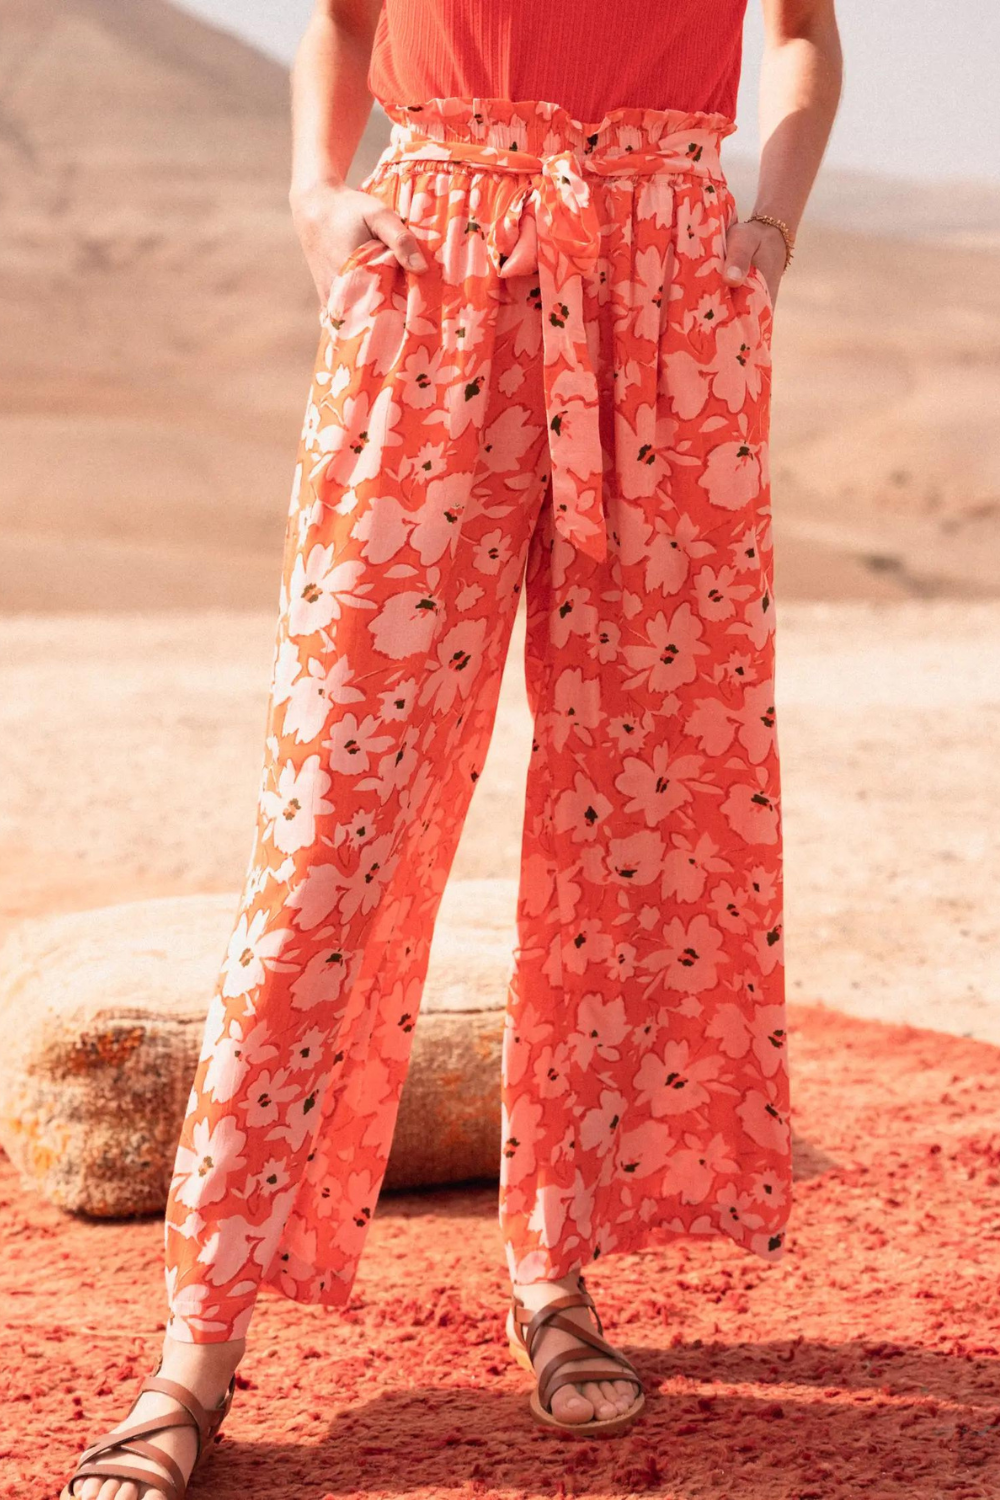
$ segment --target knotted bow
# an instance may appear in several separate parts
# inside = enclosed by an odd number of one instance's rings
[[[585,173],[647,175],[665,171],[707,171],[715,162],[716,143],[690,132],[662,137],[650,150],[598,150],[584,154],[569,148],[542,155],[469,141],[430,139],[409,126],[395,131],[389,158],[471,162],[492,170],[523,174],[528,180],[486,229],[487,250],[501,278],[538,271],[542,323],[543,381],[556,529],[582,552],[601,564],[607,558],[607,536],[603,489],[604,462],[600,437],[598,388],[584,312],[584,278],[595,270],[600,247],[601,225]]]

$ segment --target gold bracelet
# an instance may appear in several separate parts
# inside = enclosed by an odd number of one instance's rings
[[[746,222],[758,221],[777,228],[782,235],[785,243],[785,270],[793,257],[795,240],[792,232],[787,224],[779,218],[767,214],[755,212]]]

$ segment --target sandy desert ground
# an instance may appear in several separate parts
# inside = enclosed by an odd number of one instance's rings
[[[783,601],[777,703],[784,783],[789,995],[863,1016],[910,1022],[1000,1042],[1000,918],[989,893],[1000,884],[1000,853],[995,810],[1000,803],[1000,603]],[[0,907],[8,916],[198,891],[238,891],[249,849],[274,629],[268,612],[171,613],[144,615],[20,616],[0,621],[0,727],[9,782]],[[493,879],[512,919],[530,731],[521,664],[523,617],[519,616],[507,663],[496,729],[456,858],[453,879]]]
[[[0,577],[4,801],[2,919],[162,893],[236,889],[248,848],[288,485],[317,331],[315,296],[287,214],[288,78],[278,66],[158,0],[6,0],[0,55],[0,325]],[[1000,191],[977,183],[935,188],[834,173],[822,181],[776,313],[773,454],[778,603],[784,625],[778,704],[785,764],[790,985],[797,997],[1000,1040],[1000,976],[996,973],[997,743],[1000,675]],[[455,874],[514,881],[527,727],[515,643],[495,745],[463,841]],[[385,124],[374,117],[356,164],[356,179],[377,156]],[[746,171],[734,157],[731,180],[746,203]]]

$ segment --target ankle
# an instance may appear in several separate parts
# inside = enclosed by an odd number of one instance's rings
[[[164,1340],[160,1376],[188,1387],[203,1404],[209,1407],[218,1404],[245,1353],[246,1341],[242,1339],[218,1343],[197,1343],[173,1340],[168,1335]]]
[[[580,1272],[577,1269],[558,1279],[541,1279],[524,1283],[513,1282],[512,1289],[515,1295],[527,1305],[541,1306],[544,1302],[552,1300],[553,1295],[565,1295],[578,1290]]]

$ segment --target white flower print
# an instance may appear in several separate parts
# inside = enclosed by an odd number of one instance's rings
[[[269,926],[267,912],[258,910],[251,916],[241,913],[231,936],[222,968],[221,995],[227,998],[244,996],[262,983],[267,974],[275,965],[278,956],[294,945],[294,935],[286,928],[279,926]]]
[[[177,1181],[176,1194],[177,1200],[188,1207],[207,1206],[224,1198],[228,1176],[241,1170],[245,1163],[241,1152],[247,1138],[231,1116],[224,1116],[214,1127],[205,1119],[194,1124],[192,1146],[179,1146],[175,1174]]]
[[[289,585],[288,631],[292,638],[310,635],[340,618],[345,604],[358,604],[367,590],[364,580],[364,564],[359,560],[335,561],[333,547],[316,544],[308,549],[305,558],[296,558]]]
[[[285,853],[292,854],[314,842],[317,817],[332,811],[334,806],[323,797],[331,785],[331,777],[322,769],[319,754],[310,755],[298,769],[290,760],[281,767],[276,790],[265,790],[260,799],[263,816],[269,821],[269,835],[275,847]]]
[[[501,1071],[500,1225],[509,1270],[525,1279],[561,1277],[590,1259],[676,1238],[724,1235],[764,1260],[780,1258],[792,1195],[786,1037],[768,433],[772,312],[758,276],[742,289],[722,284],[725,231],[736,209],[719,169],[719,123],[678,111],[612,111],[590,136],[552,103],[438,100],[416,114],[393,106],[393,141],[371,183],[425,247],[428,272],[413,276],[387,252],[366,253],[335,285],[322,331],[293,477],[254,840],[238,912],[210,1007],[166,1214],[171,1321],[189,1338],[242,1336],[261,1283],[306,1303],[345,1304],[379,1198],[419,1009],[434,916],[490,743],[495,697],[519,606],[524,605],[524,671],[532,725]],[[512,145],[557,161],[543,200],[509,155]],[[495,144],[486,169],[451,159],[488,136]],[[648,176],[656,150],[670,161]]]

